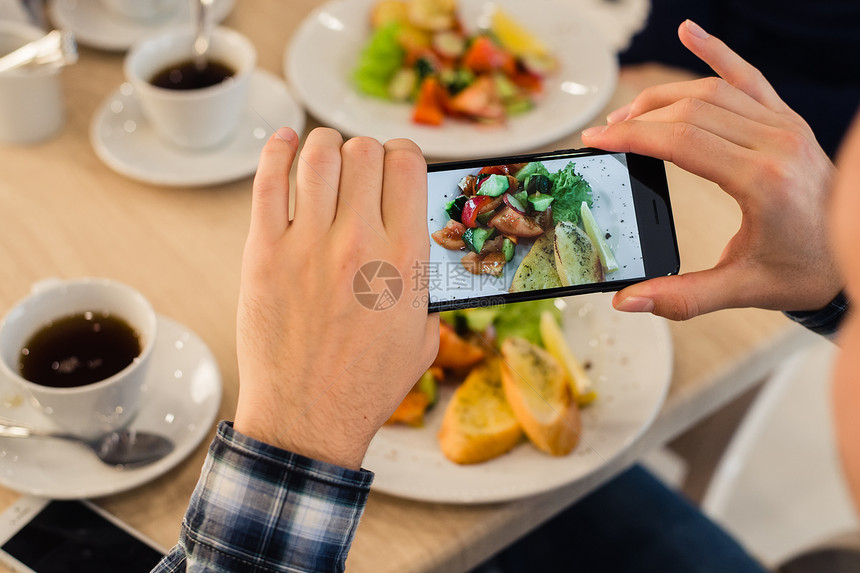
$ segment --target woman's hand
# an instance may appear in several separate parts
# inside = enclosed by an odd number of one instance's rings
[[[777,310],[812,310],[825,306],[843,287],[828,245],[826,212],[827,194],[835,173],[832,163],[821,149],[807,124],[780,99],[763,75],[720,41],[688,20],[679,27],[680,41],[721,76],[652,87],[607,117],[608,126],[588,129],[583,134],[583,144],[613,151],[633,152],[660,158],[715,182],[738,202],[742,212],[741,227],[726,246],[717,264],[711,269],[651,280],[628,287],[616,294],[613,303],[618,310],[649,312],[679,321],[723,308],[751,306]]]
[[[426,218],[426,165],[418,147],[408,140],[394,140],[382,145],[370,138],[354,138],[345,142],[335,130],[320,128],[310,133],[297,163],[294,219],[288,221],[289,174],[299,142],[293,130],[283,129],[270,139],[263,151],[254,184],[251,225],[244,253],[238,316],[237,340],[240,389],[234,428],[256,439],[314,458],[358,469],[371,439],[434,358],[438,343],[438,315],[427,316],[427,292],[411,288],[414,269],[430,255]],[[382,269],[395,272],[363,285],[356,275],[365,264],[364,272]],[[357,298],[356,291],[380,292],[390,286],[393,299]]]

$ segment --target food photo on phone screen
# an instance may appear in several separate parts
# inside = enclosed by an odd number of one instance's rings
[[[432,239],[429,263],[415,270],[413,281],[429,285],[431,309],[479,306],[599,290],[617,290],[628,284],[654,276],[678,272],[677,247],[662,162],[628,154],[585,150],[499,159],[431,165],[428,169],[428,226]]]

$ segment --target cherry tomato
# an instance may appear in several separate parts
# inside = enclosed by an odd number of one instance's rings
[[[495,228],[499,232],[506,235],[513,235],[519,237],[538,237],[546,231],[531,217],[520,213],[508,206],[506,206],[500,211],[489,221],[488,226]]]

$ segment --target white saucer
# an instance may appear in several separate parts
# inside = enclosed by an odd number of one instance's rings
[[[305,122],[305,112],[290,95],[284,82],[269,72],[257,69],[251,77],[247,109],[243,113],[238,130],[231,141],[214,150],[192,151],[180,149],[161,140],[144,116],[133,87],[126,82],[102,104],[93,117],[90,128],[90,139],[96,153],[103,162],[116,171],[131,178],[158,185],[179,187],[211,185],[235,180],[255,173],[262,147],[278,127],[289,126],[301,135]]]
[[[82,45],[110,51],[125,51],[139,40],[165,27],[192,23],[191,3],[186,0],[180,0],[174,11],[157,20],[143,22],[125,18],[102,5],[101,0],[49,0],[49,14],[56,27],[67,29],[74,33],[77,41]],[[235,0],[215,0],[212,11],[215,22],[220,22],[227,17],[232,10]]]
[[[165,473],[185,458],[214,429],[213,422],[219,410],[222,390],[220,370],[211,351],[197,335],[173,320],[160,316],[158,320],[158,334],[146,383],[144,403],[132,427],[136,429],[158,433],[171,439],[176,447],[169,455],[155,463],[136,469],[124,470],[102,464],[86,446],[55,439],[38,439],[0,438],[0,483],[19,492],[58,499],[90,498],[118,493],[148,482]],[[24,399],[12,382],[0,378],[0,416],[46,427],[43,416]]]

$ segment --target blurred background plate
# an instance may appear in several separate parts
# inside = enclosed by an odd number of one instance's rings
[[[617,56],[597,27],[590,23],[587,11],[572,3],[559,0],[533,0],[529,2],[510,0],[461,0],[458,4],[463,25],[473,31],[481,13],[488,5],[496,4],[544,42],[559,60],[559,70],[545,80],[545,95],[533,110],[510,118],[503,127],[491,127],[449,120],[439,127],[417,125],[411,121],[412,105],[394,103],[358,93],[352,84],[351,75],[359,54],[371,35],[369,20],[370,8],[379,0],[335,0],[322,5],[304,21],[287,47],[284,60],[285,72],[292,91],[319,121],[350,135],[369,135],[382,141],[405,136],[417,142],[426,156],[437,158],[461,158],[501,155],[532,150],[560,139],[583,127],[602,110],[615,88],[618,72]]]
[[[439,447],[437,435],[447,402],[453,392],[453,386],[440,384],[440,401],[427,415],[424,427],[384,426],[371,444],[362,466],[376,473],[372,487],[375,491],[421,501],[464,504],[506,501],[546,492],[586,477],[633,445],[654,420],[663,403],[671,382],[673,360],[672,343],[668,325],[664,319],[648,314],[631,314],[615,311],[611,305],[611,292],[560,299],[563,303],[563,328],[568,344],[581,361],[588,364],[598,395],[598,399],[582,410],[583,435],[578,447],[568,456],[552,457],[542,453],[528,443],[522,443],[507,454],[481,464],[462,466],[446,460]]]

